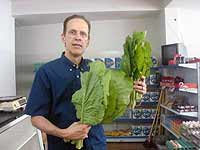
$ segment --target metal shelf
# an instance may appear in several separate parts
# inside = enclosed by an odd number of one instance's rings
[[[197,112],[178,112],[170,108],[168,108],[168,107],[161,104],[160,106],[165,109],[178,115],[192,117],[198,117],[197,114]]]
[[[190,63],[186,64],[180,64],[177,66],[181,67],[193,69],[197,69],[197,67],[196,63]]]
[[[192,93],[197,94],[198,93],[197,89],[191,88],[193,89],[185,88],[179,88],[179,91],[184,92]]]
[[[193,69],[197,69],[197,64],[195,63],[189,63],[187,64],[182,64],[168,65],[163,65],[156,67],[155,67],[150,68],[156,70],[163,69],[169,69],[184,68]]]
[[[190,137],[186,137],[182,135],[178,136],[180,135],[178,135],[173,131],[169,128],[167,127],[168,126],[163,123],[160,124],[173,135],[178,139],[184,139],[184,140],[189,142],[194,145],[198,150],[199,147],[200,146],[195,143],[193,142],[195,141],[191,141]]]
[[[157,106],[158,102],[149,102],[151,101],[146,102],[142,101],[144,102],[138,103],[137,102],[136,106]]]
[[[160,84],[147,84],[147,90],[148,88],[151,89],[156,89],[160,90],[161,89]]]
[[[163,123],[161,123],[162,126],[172,134],[177,138],[180,138],[180,136],[179,136],[175,133],[168,127]]]
[[[147,138],[147,136],[127,136],[113,137],[108,136],[107,138],[107,142],[144,142]]]
[[[118,122],[125,122],[138,123],[152,123],[153,121],[153,119],[149,118],[144,119],[146,118],[139,119],[135,118],[119,118],[113,121]]]

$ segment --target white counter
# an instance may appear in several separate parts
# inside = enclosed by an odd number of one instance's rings
[[[43,150],[43,146],[41,137],[41,133],[35,128],[32,125],[30,119],[30,117],[26,115],[23,115],[15,120],[0,128],[0,149],[5,150]]]

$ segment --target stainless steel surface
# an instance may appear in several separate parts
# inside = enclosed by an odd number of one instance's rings
[[[0,128],[0,134],[5,131],[17,124],[21,122],[23,120],[28,117],[28,115],[24,115],[20,117],[11,122],[4,126]]]
[[[0,129],[0,149],[5,150],[44,150],[43,145],[41,145],[42,140],[39,136],[40,131],[39,131],[34,127],[32,125],[30,120],[30,116],[24,115],[20,117],[6,125],[1,128]]]

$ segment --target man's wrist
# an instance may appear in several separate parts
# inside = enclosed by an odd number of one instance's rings
[[[55,133],[57,137],[64,138],[66,134],[66,133],[63,132],[64,129],[56,128]]]

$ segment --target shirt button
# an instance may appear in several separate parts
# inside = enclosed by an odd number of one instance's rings
[[[74,67],[76,67],[75,63],[73,66]]]
[[[79,75],[75,76],[78,78],[79,78]]]
[[[72,71],[71,67],[69,70],[70,71]]]

